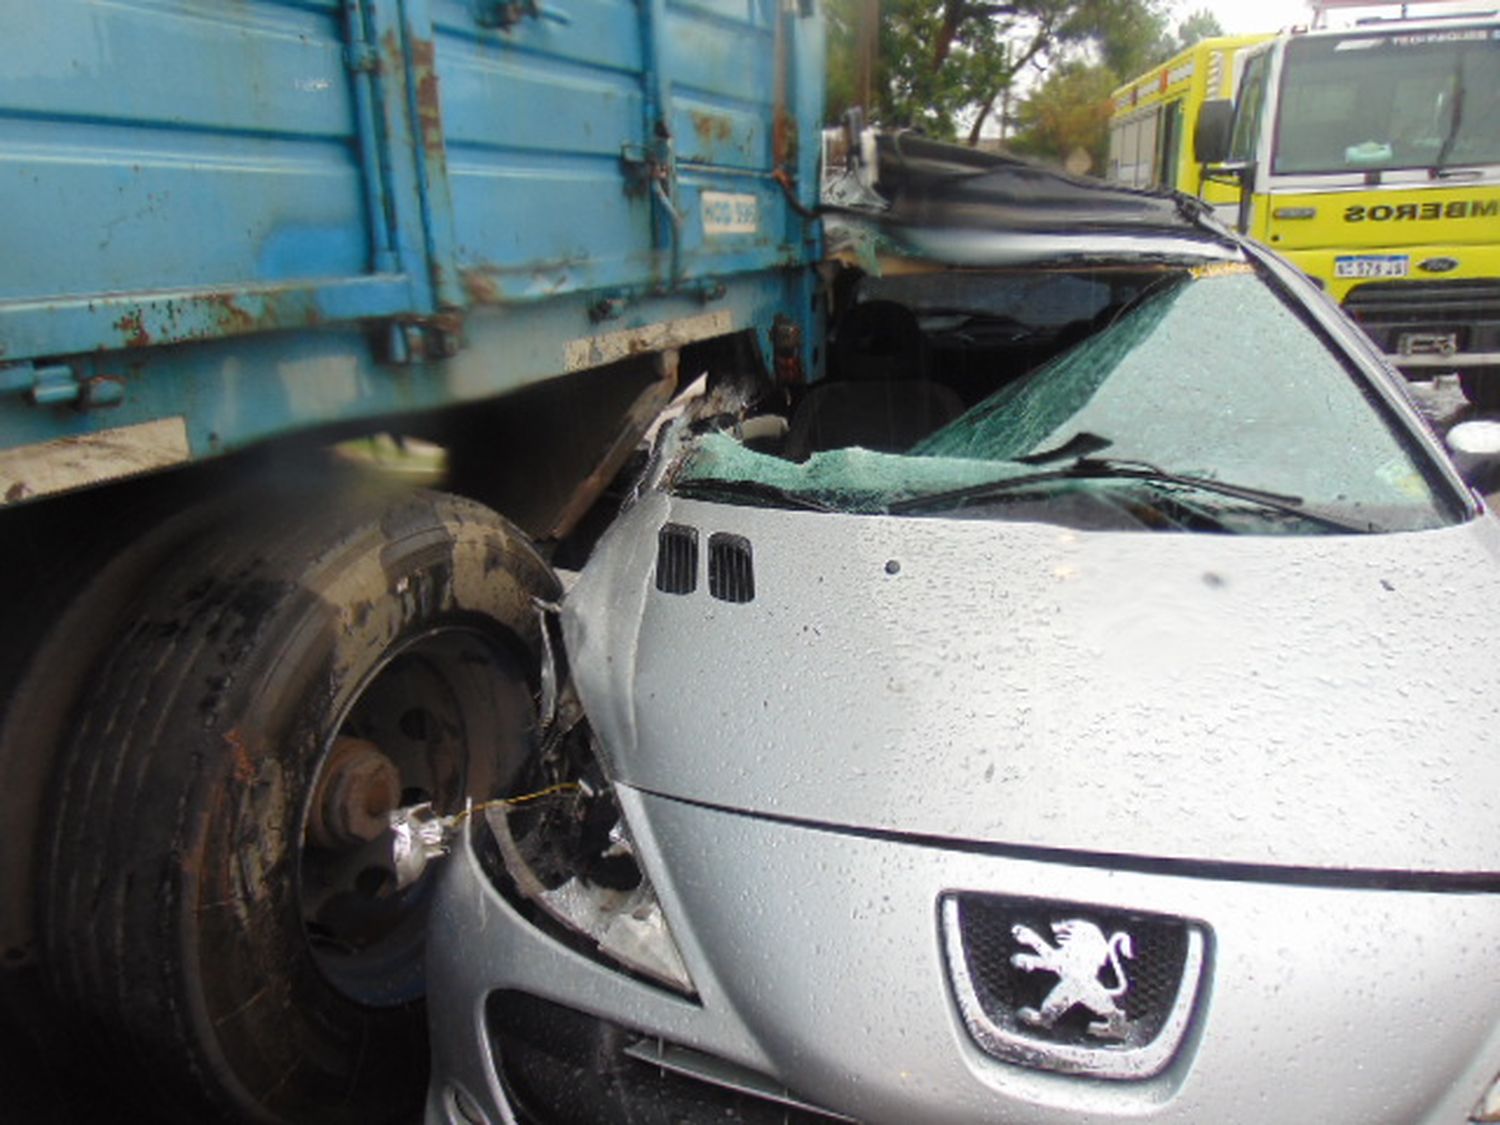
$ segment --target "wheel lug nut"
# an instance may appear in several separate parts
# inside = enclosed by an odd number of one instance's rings
[[[387,829],[389,813],[399,806],[401,791],[399,771],[374,743],[361,739],[339,736],[330,750],[313,795],[307,832],[310,843],[329,848],[346,848],[373,840]]]

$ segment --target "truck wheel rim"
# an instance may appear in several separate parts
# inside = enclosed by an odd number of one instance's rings
[[[298,848],[299,901],[306,940],[324,977],[351,1000],[371,1006],[393,1006],[418,1000],[424,992],[423,953],[427,916],[437,865],[431,866],[413,885],[397,890],[389,864],[390,836],[380,830],[390,809],[429,801],[439,813],[455,813],[469,796],[478,801],[489,795],[504,767],[508,724],[495,686],[515,682],[514,663],[500,645],[473,626],[434,629],[390,651],[367,678],[326,743],[309,792]]]

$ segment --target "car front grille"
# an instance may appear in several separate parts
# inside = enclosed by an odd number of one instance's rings
[[[1171,1061],[1188,1027],[1205,961],[1206,932],[1198,924],[1172,917],[1076,904],[974,893],[954,893],[942,900],[943,936],[951,980],[965,1023],[978,1045],[997,1057],[1035,1067],[1124,1079],[1144,1078],[1160,1072]]]

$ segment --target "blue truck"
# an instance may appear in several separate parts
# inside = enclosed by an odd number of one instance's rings
[[[0,983],[7,1027],[71,1047],[83,1041],[161,1117],[365,1122],[408,1117],[421,1095],[424,883],[396,891],[367,853],[391,809],[427,799],[443,813],[505,790],[509,760],[534,738],[555,572],[608,515],[614,481],[658,412],[690,379],[815,379],[822,360],[816,200],[823,55],[821,18],[810,0],[49,0],[0,8],[0,520],[7,599],[0,734]],[[444,453],[440,491],[395,488],[329,453],[378,434]]]

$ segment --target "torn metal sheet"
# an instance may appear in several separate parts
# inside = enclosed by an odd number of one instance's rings
[[[486,821],[495,838],[506,868],[522,894],[538,904],[553,920],[594,941],[602,952],[636,971],[685,992],[692,992],[694,986],[666,923],[654,891],[644,876],[637,886],[628,892],[595,885],[576,877],[553,889],[545,886],[522,857],[509,828],[509,807],[501,802],[484,809]]]
[[[1202,204],[1173,192],[1137,189],[1074,176],[1014,157],[969,150],[955,154],[953,146],[937,144],[910,134],[879,133],[844,175],[829,178],[824,197],[833,208],[826,225],[830,254],[870,273],[881,273],[884,258],[915,259],[936,266],[1012,266],[1026,263],[1133,258],[1137,261],[1238,260],[1242,257],[1232,238]]]
[[[391,854],[397,889],[404,889],[418,881],[432,861],[447,854],[456,818],[439,816],[429,802],[395,810],[390,813]]]

